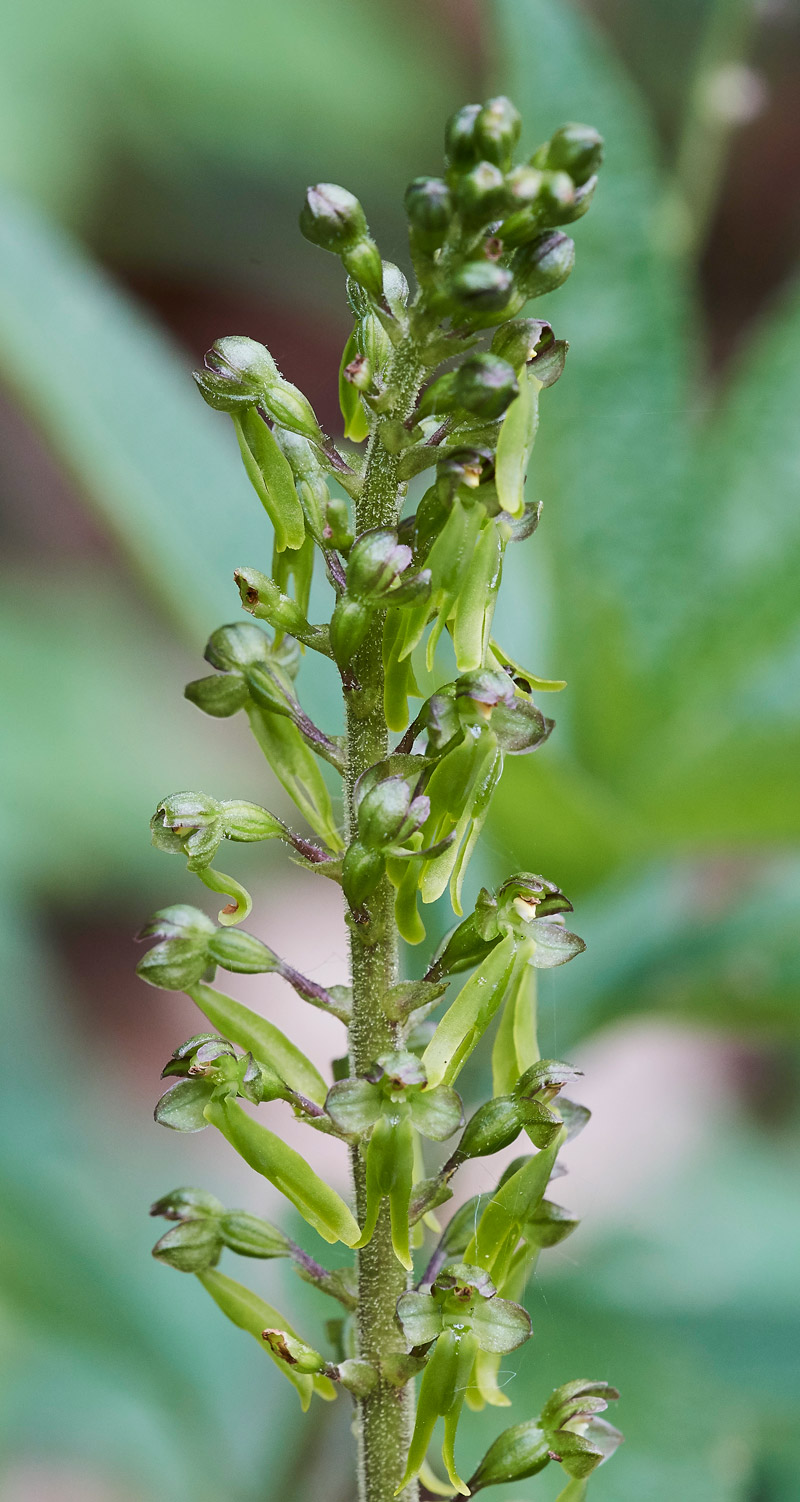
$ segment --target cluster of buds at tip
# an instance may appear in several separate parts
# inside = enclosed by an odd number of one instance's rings
[[[466,105],[450,118],[445,131],[445,176],[417,178],[407,188],[405,201],[413,260],[421,280],[439,312],[471,328],[483,328],[514,317],[528,299],[555,290],[568,277],[574,262],[574,244],[558,227],[578,220],[591,204],[602,154],[602,140],[592,128],[575,124],[564,126],[526,160],[513,165],[521,129],[520,116],[509,100],[501,96],[480,105]]]

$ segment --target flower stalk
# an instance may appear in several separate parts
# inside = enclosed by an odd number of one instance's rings
[[[158,1200],[152,1211],[175,1223],[153,1250],[159,1261],[196,1276],[222,1313],[258,1341],[307,1406],[343,1391],[355,1405],[359,1502],[416,1502],[420,1495],[465,1495],[560,1464],[575,1497],[621,1438],[599,1415],[615,1392],[604,1383],[576,1382],[556,1390],[540,1413],[501,1433],[471,1476],[458,1454],[462,1408],[507,1405],[497,1381],[500,1358],[528,1340],[532,1323],[520,1300],[540,1253],[574,1231],[577,1221],[546,1197],[563,1146],[589,1116],[560,1093],[578,1077],[571,1065],[538,1056],[534,973],[574,959],[585,946],[564,922],[573,905],[552,879],[516,872],[464,914],[464,878],[507,756],[533,753],[554,728],[532,696],[565,687],[527,672],[491,634],[506,549],[531,537],[542,509],[525,498],[525,480],[538,425],[540,394],[560,377],[568,347],[546,320],[519,316],[530,298],[555,290],[572,270],[575,246],[560,228],[587,212],[603,147],[591,127],[565,125],[524,162],[513,164],[522,124],[511,102],[502,98],[462,109],[447,125],[445,176],[414,180],[405,197],[417,291],[378,251],[359,201],[335,184],[309,188],[300,222],[307,239],[342,259],[354,323],[338,373],[346,452],[324,433],[306,397],[281,374],[266,348],[241,335],[218,339],[194,379],[208,404],[231,417],[247,474],[272,526],[273,577],[244,566],[234,576],[249,621],[218,628],[205,651],[214,673],[187,686],[187,698],[215,718],[244,714],[269,764],[314,836],[299,834],[261,805],[185,792],[163,798],[151,823],[154,844],[180,856],[205,887],[230,899],[214,919],[188,904],[160,910],[142,932],[156,942],[138,968],[150,985],[188,993],[212,1028],[177,1046],[163,1071],[169,1085],[156,1106],[156,1121],[176,1131],[215,1129],[251,1168],[279,1190],[324,1244],[340,1241],[354,1253],[353,1265],[332,1272],[277,1228],[198,1189],[178,1189]],[[253,905],[244,887],[214,865],[220,844],[279,839],[306,872],[341,884],[350,939],[350,985],[321,988],[240,927]],[[346,1048],[328,1080],[277,1026],[215,988],[215,970],[274,974],[346,1027]],[[282,1259],[341,1305],[325,1341],[306,1341],[278,1311],[216,1267],[227,1254]],[[263,1122],[262,1107],[286,1100],[301,1122],[348,1144],[352,1176],[350,1203]],[[345,736],[324,732],[301,705],[295,683],[304,650],[320,652],[342,681]],[[471,1157],[489,1158],[522,1136],[526,1146],[486,1201],[470,1201],[440,1230],[434,1212],[451,1198],[459,1170]],[[400,944],[425,941],[424,908],[448,891],[457,924],[425,966],[423,981],[400,980]],[[465,1122],[458,1075],[496,1021],[490,1066],[495,1091]],[[334,594],[329,622],[307,619],[316,555]],[[423,668],[440,684],[427,698],[417,686]],[[329,785],[341,776],[341,822]],[[445,1480],[432,1469],[436,1430]]]

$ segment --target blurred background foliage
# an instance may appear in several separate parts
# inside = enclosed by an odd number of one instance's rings
[[[529,485],[546,510],[535,544],[513,557],[499,635],[532,671],[569,680],[555,707],[559,729],[541,756],[509,764],[482,876],[532,867],[561,882],[573,898],[589,955],[544,988],[545,1049],[571,1055],[606,1083],[584,1198],[598,1212],[533,1292],[535,1341],[515,1381],[515,1400],[534,1409],[549,1386],[580,1373],[618,1382],[627,1447],[591,1482],[595,1502],[791,1502],[800,1468],[798,1102],[798,665],[800,298],[794,279],[800,247],[800,12],[794,0],[315,0],[32,1],[6,10],[0,54],[0,525],[3,541],[0,671],[4,700],[0,938],[7,995],[0,1142],[0,1498],[108,1502],[319,1497],[344,1502],[352,1496],[345,1403],[305,1427],[268,1362],[205,1307],[196,1287],[151,1263],[147,1203],[182,1174],[203,1178],[204,1144],[182,1156],[147,1123],[157,1064],[178,1036],[132,977],[131,932],[177,887],[147,843],[147,817],[166,789],[195,785],[261,799],[262,772],[231,726],[200,725],[179,694],[212,628],[235,613],[231,568],[265,557],[265,536],[225,427],[196,397],[188,371],[216,335],[242,331],[264,340],[335,432],[335,370],[347,323],[338,261],[316,255],[295,230],[305,182],[340,179],[361,196],[385,255],[404,261],[403,189],[410,176],[438,169],[443,118],[465,99],[504,89],[519,103],[531,148],[565,118],[596,123],[609,144],[597,205],[578,228],[578,269],[546,313],[573,344],[565,377],[547,401]],[[492,1413],[471,1418],[464,1445],[477,1456],[499,1423]],[[285,1294],[297,1319],[322,1315],[319,1296],[300,1285]],[[331,691],[309,672],[308,701],[333,714]],[[547,1475],[508,1502],[549,1497]]]

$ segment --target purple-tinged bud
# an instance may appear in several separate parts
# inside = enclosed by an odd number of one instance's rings
[[[479,313],[500,312],[508,305],[514,290],[513,275],[505,268],[485,260],[465,262],[453,275],[448,286],[448,292],[465,314],[473,311]]]
[[[490,353],[479,353],[468,358],[456,371],[453,394],[454,404],[485,420],[490,421],[499,418],[519,392],[519,386],[515,372],[508,362]]]
[[[458,178],[455,188],[456,206],[465,225],[470,228],[477,229],[493,220],[500,218],[509,206],[510,197],[503,173],[492,162],[482,161],[468,172]]]
[[[416,244],[429,253],[444,244],[453,214],[453,203],[450,189],[444,180],[431,177],[419,177],[410,183],[405,194],[404,204]]]
[[[474,134],[477,145],[484,158],[502,167],[508,166],[520,136],[522,123],[520,113],[506,96],[498,96],[486,102],[475,120]]]
[[[315,245],[336,253],[367,235],[367,224],[363,209],[357,198],[347,190],[336,184],[321,183],[308,188],[305,203],[300,215],[300,228],[305,238]]]
[[[536,153],[535,165],[567,172],[577,186],[583,185],[598,170],[603,158],[604,140],[594,128],[576,123],[568,123],[558,129],[548,143]]]
[[[574,242],[558,230],[548,230],[515,251],[512,264],[515,278],[529,299],[553,291],[562,285],[573,269],[575,257]]]
[[[445,153],[448,164],[456,174],[467,170],[479,160],[480,154],[476,138],[476,123],[482,107],[478,104],[471,104],[462,107],[450,117],[445,126]]]

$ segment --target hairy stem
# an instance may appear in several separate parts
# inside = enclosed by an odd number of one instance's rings
[[[398,980],[398,941],[391,884],[385,879],[370,900],[371,921],[367,933],[351,928],[352,1019],[349,1036],[351,1072],[363,1073],[381,1053],[398,1046],[398,1025],[387,1020],[381,1004],[382,994]],[[414,1416],[412,1387],[399,1390],[381,1379],[374,1391],[358,1404],[359,1502],[391,1502],[405,1467]],[[407,1286],[407,1277],[392,1248],[388,1207],[385,1202],[372,1241],[358,1253],[358,1354],[379,1368],[383,1356],[406,1348],[395,1317],[396,1301]],[[354,664],[359,690],[345,694],[347,723],[347,765],[346,788],[348,839],[354,836],[353,788],[360,774],[388,753],[388,732],[383,708],[382,614],[377,614]],[[364,488],[356,507],[357,530],[396,524],[400,498],[397,474],[400,455],[389,454],[373,431],[368,450]],[[398,390],[396,414],[404,420],[413,409],[422,370],[411,340],[399,345],[388,377]],[[357,1213],[362,1224],[366,1208],[366,1180],[364,1160],[356,1148],[351,1155]],[[402,1502],[417,1502],[418,1488],[414,1482],[402,1492]]]

